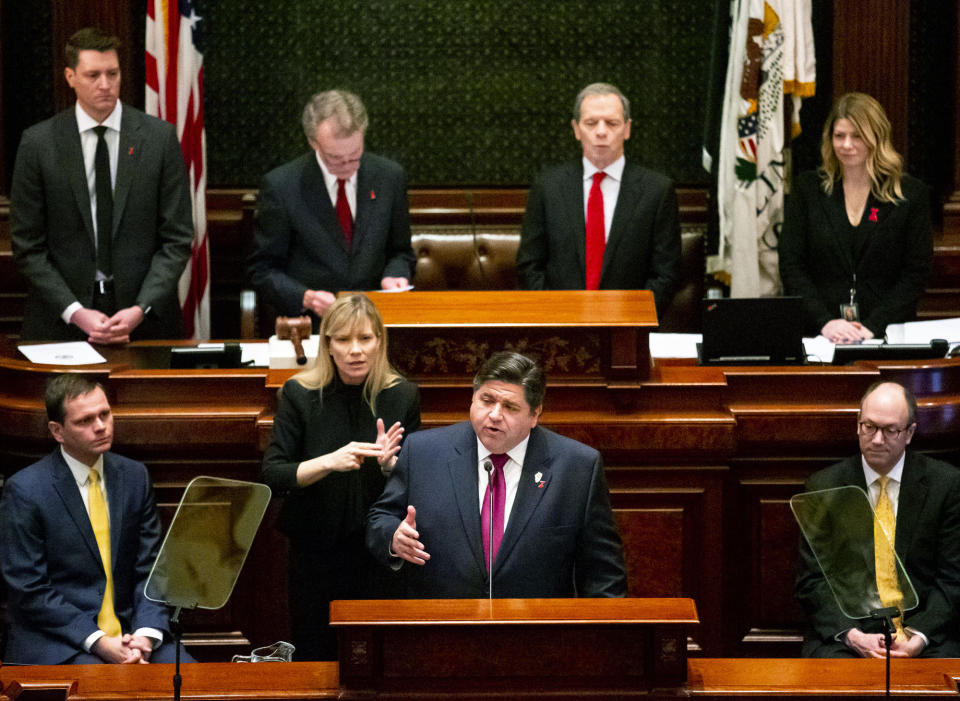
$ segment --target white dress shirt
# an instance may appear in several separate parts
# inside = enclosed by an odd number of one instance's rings
[[[336,209],[338,188],[338,177],[330,173],[319,154],[315,150],[315,156],[323,174],[324,182],[334,209]],[[351,177],[345,181],[345,191],[353,219],[356,219],[357,182],[358,176],[358,171],[355,171]]]
[[[886,476],[888,476],[887,491],[895,517],[898,512],[899,493],[905,461],[905,452]],[[865,479],[868,486],[868,494],[871,506],[876,509],[880,494],[880,481],[881,475],[871,468],[861,454],[861,457]]]
[[[508,459],[503,467],[504,479],[506,490],[504,509],[504,531],[505,531],[516,495],[529,438],[529,433],[526,438],[508,452]],[[489,480],[488,474],[482,465],[489,457],[491,453],[477,438],[478,456],[478,500],[479,510],[482,511]]]
[[[98,139],[93,127],[102,125],[107,127],[104,137],[107,146],[111,178],[111,190],[115,188],[119,146],[119,140],[122,111],[122,103],[118,100],[114,109],[104,121],[99,123],[84,111],[78,102],[75,106],[75,113],[80,136],[84,167],[87,182],[93,228],[95,233],[94,242],[96,248],[99,236],[97,218],[96,176],[95,156]],[[68,325],[74,313],[84,306],[78,301],[74,301],[62,312],[61,317]],[[101,272],[97,271],[97,279],[107,279]]]
[[[898,513],[899,495],[905,461],[905,452],[887,474],[888,480],[886,489],[895,517]],[[880,494],[880,481],[881,475],[871,468],[861,454],[862,465],[866,482],[868,486],[868,495],[872,509],[876,509]],[[908,626],[906,630],[914,635],[920,635],[926,647],[929,642],[928,638],[920,631]]]
[[[606,175],[599,185],[603,195],[605,240],[609,240],[610,229],[619,194],[625,163],[625,156],[622,156],[602,170]],[[593,183],[593,175],[600,170],[584,156],[583,163],[584,183],[583,187],[584,201],[584,215],[586,219],[589,196]]]

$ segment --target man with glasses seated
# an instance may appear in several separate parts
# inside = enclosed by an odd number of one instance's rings
[[[960,598],[960,469],[917,452],[906,450],[916,431],[916,399],[909,389],[891,381],[873,384],[862,398],[858,418],[860,454],[815,473],[806,483],[807,492],[856,485],[865,490],[881,524],[884,512],[890,513],[896,552],[916,591],[919,605],[894,621],[898,627],[890,651],[891,657],[960,657],[960,633],[958,629]],[[806,541],[801,538],[797,596],[807,615],[809,625],[804,637],[803,654],[807,657],[885,657],[886,649],[879,621],[847,618],[841,611]]]
[[[341,290],[404,289],[412,279],[414,263],[404,169],[396,162],[364,152],[364,135],[369,122],[365,106],[355,94],[341,90],[331,90],[311,96],[302,113],[302,127],[312,150],[268,173],[262,182],[253,249],[249,261],[250,278],[259,295],[276,313],[288,316],[308,312],[319,318]]]

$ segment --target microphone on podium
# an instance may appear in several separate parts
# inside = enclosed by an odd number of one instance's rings
[[[483,462],[483,467],[488,476],[488,483],[487,498],[489,501],[488,511],[489,517],[488,558],[488,598],[492,600],[492,572],[493,558],[492,554],[493,546],[493,496],[492,492],[493,466],[492,461],[488,459]]]

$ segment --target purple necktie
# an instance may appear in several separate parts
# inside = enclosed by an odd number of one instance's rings
[[[505,454],[491,454],[489,457],[494,467],[491,478],[491,483],[484,498],[481,514],[482,535],[484,554],[487,570],[491,571],[490,554],[490,503],[492,497],[493,507],[493,540],[492,553],[494,562],[504,533],[504,520],[506,489],[503,467],[509,456]]]

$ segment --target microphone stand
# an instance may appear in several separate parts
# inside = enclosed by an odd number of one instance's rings
[[[492,485],[493,477],[493,464],[489,459],[484,461],[483,466],[488,476],[488,488],[487,492],[489,519],[488,556],[488,598],[492,600],[492,578],[493,558],[492,554],[493,546],[493,520],[494,522]]]

